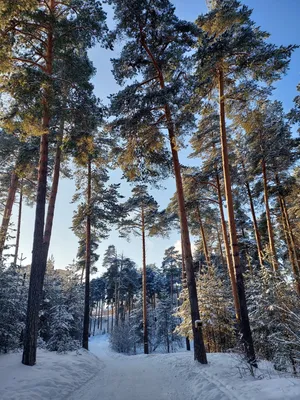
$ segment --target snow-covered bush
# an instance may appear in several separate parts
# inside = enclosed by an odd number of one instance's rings
[[[198,279],[197,284],[198,299],[200,315],[202,326],[204,341],[208,352],[223,352],[233,348],[236,344],[234,322],[233,300],[230,291],[229,285],[224,277],[220,276],[214,271],[210,270],[201,274]],[[176,331],[183,336],[192,338],[192,328],[191,323],[190,308],[187,289],[184,289],[181,294],[182,303],[177,314],[181,321],[180,325],[177,327]]]
[[[66,305],[57,305],[52,308],[51,313],[51,317],[50,338],[48,341],[46,346],[48,350],[53,351],[62,352],[71,351],[80,348],[80,342],[72,338],[71,334],[73,322],[74,320],[72,315],[67,309]]]
[[[78,282],[77,278],[71,274],[65,277],[56,274],[55,270],[51,270],[46,273],[43,294],[43,300],[40,312],[40,320],[39,331],[41,339],[44,340],[47,350],[62,352],[74,350],[80,347],[82,332],[83,304],[83,292],[82,287]]]
[[[26,305],[27,288],[24,281],[23,276],[16,267],[13,266],[5,268],[4,265],[0,265],[0,352],[7,352],[19,348],[22,344],[22,333],[24,328]]]
[[[118,353],[131,354],[134,352],[134,345],[135,341],[133,329],[129,322],[125,321],[114,327],[112,334],[110,336],[110,343],[112,350],[118,352]]]
[[[135,354],[138,349],[143,347],[143,316],[142,299],[140,298],[135,302],[135,307],[132,311],[129,319],[131,328],[131,336],[133,343],[134,350],[133,351]],[[155,328],[156,322],[154,306],[148,303],[147,308],[147,326],[148,334],[149,352],[153,352],[155,349]]]
[[[249,313],[254,343],[256,349],[257,355],[268,360],[273,361],[274,367],[278,370],[293,370],[294,374],[299,369],[300,355],[300,306],[299,299],[288,277],[284,277],[284,270],[280,274],[276,274],[268,268],[263,268],[247,279]]]
[[[175,330],[178,322],[178,318],[173,313],[173,307],[170,295],[166,292],[162,292],[155,311],[156,318],[156,322],[155,339],[156,347],[160,347],[166,352],[171,352],[176,351],[177,348],[181,346],[182,340],[178,333]]]

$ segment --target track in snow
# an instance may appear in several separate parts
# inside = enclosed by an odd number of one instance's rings
[[[214,383],[207,375],[206,371],[207,367],[203,366],[196,371],[200,374],[195,374],[195,363],[191,360],[192,356],[191,352],[184,354],[176,354],[124,356],[114,353],[109,350],[107,341],[98,337],[94,337],[90,343],[90,349],[103,363],[100,369],[92,379],[78,390],[74,391],[66,400],[187,400],[199,400],[199,390],[203,395],[202,400],[234,400],[236,397],[226,389],[221,387],[220,383]],[[197,382],[196,389],[194,382],[196,378]]]

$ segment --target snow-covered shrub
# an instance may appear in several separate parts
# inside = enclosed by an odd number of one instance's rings
[[[165,351],[169,353],[170,352],[176,351],[177,348],[181,346],[182,340],[178,333],[175,330],[178,322],[178,318],[173,313],[173,306],[171,300],[171,298],[168,293],[166,291],[162,292],[158,301],[157,307],[155,311],[156,321],[155,340],[156,348],[159,347]]]
[[[72,315],[73,319],[72,325],[70,331],[70,335],[76,340],[81,341],[82,337],[83,318],[84,302],[84,286],[79,283],[77,278],[74,276],[64,283],[63,287],[64,295],[64,304],[66,305],[68,312]]]
[[[48,350],[53,351],[62,352],[71,351],[80,348],[80,342],[72,338],[71,333],[73,322],[73,317],[67,309],[66,305],[57,305],[52,308],[51,313],[51,319],[50,338],[48,341],[46,346]]]
[[[140,297],[136,303],[135,302],[135,307],[130,316],[131,336],[133,343],[134,351],[133,349],[134,354],[139,348],[143,348],[143,315],[142,300]],[[155,311],[153,308],[153,305],[149,304],[147,306],[147,323],[148,337],[149,351],[150,353],[155,350],[155,328],[156,324]]]
[[[124,321],[126,322],[120,322],[118,326],[115,326],[111,335],[110,336],[110,345],[113,351],[120,353],[128,354],[132,354],[134,351],[134,333],[132,327],[128,321]]]
[[[48,270],[45,277],[43,293],[43,299],[40,312],[39,334],[46,344],[46,348],[51,351],[55,351],[62,352],[74,350],[80,347],[82,332],[83,310],[83,287],[78,283],[78,279],[70,273],[66,278],[59,275],[53,270]]]
[[[10,267],[6,268],[2,265],[0,265],[0,352],[7,352],[19,348],[22,344],[22,334],[24,327],[25,320],[27,287],[24,286],[24,281],[23,276],[16,267]]]
[[[209,270],[208,272],[201,274],[198,280],[198,299],[200,315],[202,323],[204,339],[206,346],[208,352],[223,352],[235,346],[236,342],[235,338],[234,317],[233,301],[229,284],[224,276],[220,276],[213,270]]]
[[[40,349],[46,349],[47,347],[46,342],[39,336],[38,335],[37,343],[37,347]]]
[[[286,279],[282,270],[280,274],[276,274],[268,268],[263,268],[247,279],[247,286],[249,314],[255,348],[258,356],[274,362],[275,369],[283,371],[293,370],[294,374],[299,369],[300,353],[300,306],[299,299],[293,286],[288,277]]]
[[[210,270],[200,275],[197,282],[197,288],[199,308],[205,345],[208,352],[223,352],[233,348],[236,344],[235,336],[234,319],[233,302],[229,285],[224,277],[218,275],[215,271]],[[192,338],[192,328],[190,312],[190,308],[187,289],[184,289],[181,294],[182,303],[178,311],[177,315],[182,320],[176,331],[183,336]]]

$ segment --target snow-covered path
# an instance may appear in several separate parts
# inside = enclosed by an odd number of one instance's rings
[[[231,354],[208,354],[209,364],[205,366],[193,361],[193,355],[186,351],[169,354],[159,354],[128,356],[121,355],[110,351],[106,336],[96,336],[90,340],[90,352],[83,350],[66,354],[58,354],[39,349],[37,363],[34,367],[28,367],[21,364],[21,353],[15,353],[0,355],[0,400],[201,400],[300,400],[300,379],[293,378],[288,374],[276,373],[270,363],[261,361],[255,378],[250,375],[245,365],[238,356]]]
[[[187,359],[193,358],[191,353],[179,353],[176,358],[176,354],[125,356],[113,353],[109,350],[107,341],[100,337],[96,337],[90,341],[90,351],[100,358],[103,364],[101,368],[92,380],[78,390],[75,390],[68,400],[151,400],[194,400],[199,399],[199,389],[205,395],[202,399],[211,400],[232,400],[236,399],[235,395],[220,384],[212,381],[207,375],[205,371],[206,367],[202,367],[202,371],[201,376],[198,376],[198,384],[196,389],[191,380],[195,377],[196,373],[192,371],[195,367],[194,362],[190,362],[191,370],[187,370]]]

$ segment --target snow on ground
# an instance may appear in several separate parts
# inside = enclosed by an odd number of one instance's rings
[[[0,400],[52,400],[67,399],[69,394],[86,383],[97,374],[99,374],[104,365],[97,357],[83,349],[77,352],[71,352],[67,354],[59,354],[42,350],[38,350],[37,359],[37,364],[33,367],[26,366],[21,363],[22,353],[17,353],[0,355]]]
[[[23,366],[20,362],[21,354],[13,354],[0,356],[0,400],[7,400],[148,400],[285,400],[300,400],[300,380],[287,376],[276,374],[269,364],[264,361],[254,379],[248,372],[245,365],[235,356],[227,354],[208,354],[209,363],[206,367],[193,361],[193,356],[191,352],[184,352],[169,354],[158,354],[127,356],[114,353],[109,349],[107,336],[96,336],[90,340],[90,353],[80,350],[80,354],[72,353],[65,355],[60,355],[39,350],[38,355],[37,365],[33,367]]]

